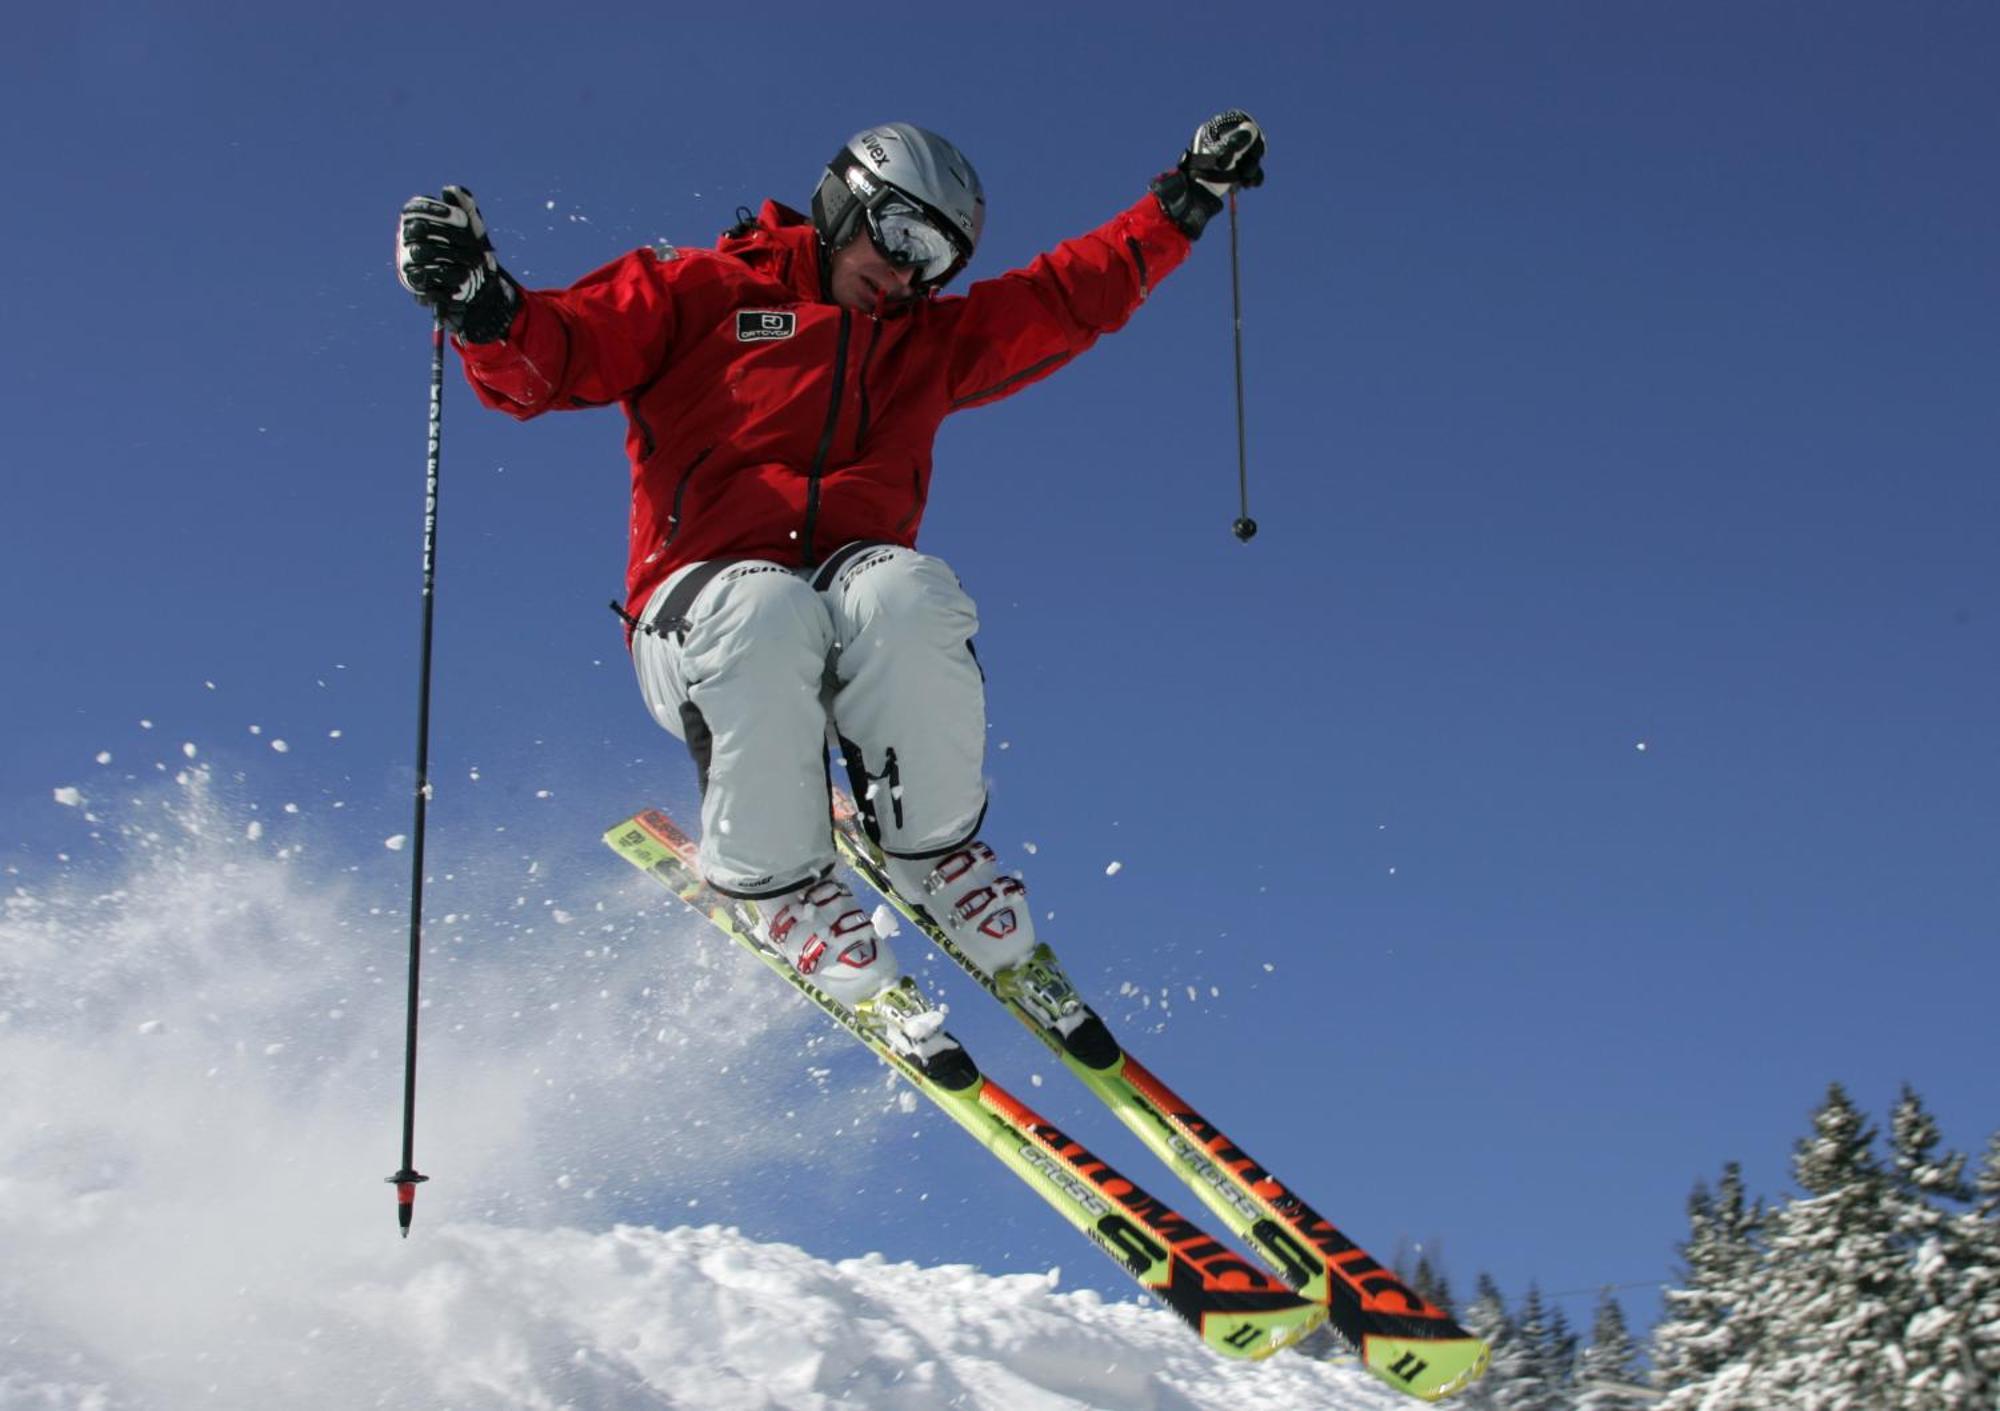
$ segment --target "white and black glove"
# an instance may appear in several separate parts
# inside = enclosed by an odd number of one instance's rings
[[[1199,237],[1208,220],[1222,209],[1225,195],[1235,187],[1255,187],[1263,182],[1262,160],[1267,147],[1258,123],[1244,111],[1232,109],[1213,117],[1199,127],[1175,169],[1159,177],[1151,186],[1165,211],[1191,239]]]
[[[445,186],[440,197],[414,196],[403,206],[398,228],[397,267],[399,280],[422,305],[435,309],[447,328],[467,343],[490,343],[503,339],[512,322],[519,292],[514,280],[499,266],[483,220],[471,192],[458,186]]]

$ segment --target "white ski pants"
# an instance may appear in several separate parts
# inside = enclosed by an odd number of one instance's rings
[[[830,734],[844,757],[849,784],[888,854],[916,859],[950,852],[976,835],[986,806],[983,761],[986,727],[983,677],[970,643],[978,628],[977,609],[943,561],[901,546],[850,544],[811,573],[757,560],[695,564],[677,571],[651,597],[634,640],[635,669],[646,704],[660,724],[687,744],[697,763],[702,791],[700,870],[718,890],[755,899],[784,895],[835,863],[828,790]]]

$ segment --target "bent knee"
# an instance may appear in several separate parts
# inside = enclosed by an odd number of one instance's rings
[[[683,648],[692,674],[705,677],[729,662],[794,656],[806,664],[823,660],[833,641],[833,626],[827,610],[811,586],[780,565],[757,563],[731,569],[710,586],[689,616],[689,632]]]
[[[978,630],[977,608],[948,566],[940,559],[910,550],[888,550],[879,555],[866,555],[836,581],[832,595],[837,628],[844,643],[919,641],[953,643],[969,640]]]

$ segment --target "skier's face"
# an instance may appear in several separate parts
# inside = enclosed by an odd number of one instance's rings
[[[892,265],[863,231],[834,253],[831,261],[830,292],[833,302],[850,311],[871,314],[915,297],[916,268],[912,267],[898,268]]]

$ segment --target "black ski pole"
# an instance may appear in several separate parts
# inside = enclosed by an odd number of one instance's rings
[[[1232,187],[1229,194],[1230,255],[1234,332],[1235,382],[1239,471],[1239,515],[1232,527],[1235,537],[1246,543],[1257,533],[1258,525],[1249,515],[1242,350],[1242,309],[1239,271],[1236,190]]]
[[[386,1180],[396,1186],[398,1223],[403,1238],[408,1238],[417,1185],[429,1178],[414,1169],[415,1108],[424,861],[428,793],[428,750],[432,660],[437,515],[441,437],[441,411],[444,359],[444,327],[441,317],[433,321],[423,545],[422,626],[411,885],[405,1069],[401,1168]]]

